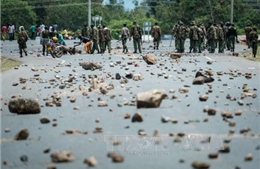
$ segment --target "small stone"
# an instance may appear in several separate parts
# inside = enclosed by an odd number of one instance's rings
[[[76,97],[72,97],[74,96],[70,97],[70,101],[71,103],[75,103],[76,101]]]
[[[252,161],[253,159],[253,154],[249,153],[251,154],[247,154],[245,157],[245,161]]]
[[[52,165],[50,165],[46,168],[49,169],[58,169],[54,166]]]
[[[116,154],[112,156],[112,161],[115,163],[122,163],[124,161],[124,157],[122,155]]]
[[[242,100],[238,100],[237,102],[240,106],[244,105],[244,102]]]
[[[220,147],[219,152],[224,153],[229,153],[230,151],[230,147],[227,145],[222,145],[224,146]]]
[[[199,98],[200,101],[207,101],[209,97],[207,96],[209,95],[201,95]]]
[[[4,132],[5,130],[5,133],[7,133],[11,131],[10,128],[5,128]]]
[[[40,122],[43,124],[46,124],[50,122],[49,118],[45,117],[40,118]]]
[[[142,117],[141,113],[137,112],[137,114],[136,112],[132,118],[132,122],[142,122],[143,121],[143,117]]]
[[[132,116],[131,115],[130,113],[126,113],[124,116],[125,119],[128,119]]]
[[[43,153],[49,153],[51,149],[49,148],[45,148],[43,151]]]
[[[57,151],[55,152],[54,152],[50,155],[52,162],[56,163],[65,162],[69,162],[73,161],[73,156],[71,152],[69,151]]]
[[[28,162],[28,157],[26,155],[22,155],[20,158],[21,161],[24,162]]]
[[[211,159],[215,159],[218,158],[218,153],[211,153],[209,155],[208,153],[208,157]]]
[[[234,127],[236,124],[236,122],[232,121],[230,121],[229,124],[230,127]]]
[[[29,133],[28,129],[22,129],[22,130],[18,132],[14,138],[14,140],[26,140],[28,138],[29,134]]]
[[[242,114],[243,110],[237,110],[235,113],[236,116],[240,116]]]
[[[210,164],[206,162],[198,161],[194,161],[192,164],[193,168],[196,169],[206,169],[210,168]]]
[[[101,100],[100,102],[99,100],[98,107],[104,107],[108,106],[107,102],[103,100]]]
[[[97,161],[95,157],[90,157],[84,160],[84,164],[86,164],[90,167],[93,167],[97,165]]]
[[[215,110],[217,109],[209,108],[207,111],[208,115],[215,115],[217,111]]]

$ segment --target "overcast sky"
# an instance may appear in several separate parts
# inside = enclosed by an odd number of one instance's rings
[[[133,9],[135,7],[133,3],[132,4],[132,0],[124,0],[124,5],[125,9],[129,10],[127,9]],[[104,0],[104,3],[108,3],[110,1],[108,0]],[[139,5],[142,0],[137,0],[139,1]]]

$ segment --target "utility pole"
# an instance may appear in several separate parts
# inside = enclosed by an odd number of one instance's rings
[[[231,0],[231,17],[230,20],[232,24],[233,22],[233,16],[234,4],[234,0]]]
[[[91,0],[88,0],[88,26],[92,25],[91,24]]]

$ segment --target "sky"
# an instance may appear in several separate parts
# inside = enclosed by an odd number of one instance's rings
[[[132,2],[132,0],[124,0],[124,6],[126,10],[129,10],[134,9],[135,6],[134,5]],[[108,0],[104,0],[104,3],[108,3],[110,1]],[[141,1],[142,3],[142,0],[137,0],[139,1],[139,5]]]

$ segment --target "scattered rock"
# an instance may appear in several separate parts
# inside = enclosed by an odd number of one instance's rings
[[[8,104],[9,111],[12,113],[23,114],[37,114],[41,112],[40,106],[37,100],[33,99],[13,98],[15,99],[11,99]]]
[[[97,165],[97,161],[95,157],[90,157],[84,160],[84,164],[86,164],[90,167],[93,167]]]
[[[253,154],[249,153],[251,154],[247,154],[245,157],[245,161],[252,161],[253,159]]]
[[[29,134],[29,133],[28,129],[22,129],[22,130],[18,132],[14,138],[14,140],[26,140],[28,138]]]
[[[101,100],[100,102],[99,100],[98,107],[104,107],[108,106],[107,102],[103,100]]]
[[[189,89],[185,87],[181,87],[181,89],[180,87],[178,91],[181,93],[188,93],[189,91]]]
[[[24,155],[23,154],[20,158],[21,161],[24,162],[28,162],[28,156]]]
[[[40,122],[43,124],[46,124],[50,122],[49,118],[45,117],[40,118]]]
[[[132,116],[131,115],[130,113],[126,113],[124,116],[125,119],[128,119]]]
[[[112,161],[115,163],[122,163],[124,161],[124,157],[121,155],[114,152],[110,152],[110,154],[109,152],[107,156],[110,158],[112,158]]]
[[[132,118],[132,122],[142,122],[143,121],[143,117],[142,117],[141,113],[138,112],[134,114]]]
[[[156,57],[152,54],[145,54],[147,55],[143,56],[143,60],[149,65],[153,65],[157,63],[157,61]]]
[[[68,151],[57,151],[55,152],[54,152],[50,155],[52,162],[57,163],[67,162],[71,162],[73,161],[73,157],[72,152]]]
[[[211,159],[215,159],[218,158],[218,153],[211,153],[209,155],[208,153],[208,157]]]
[[[92,70],[92,71],[97,69],[101,69],[103,66],[101,64],[94,62],[83,62],[79,63],[80,67],[81,65],[83,69],[88,70]]]
[[[208,115],[215,115],[217,111],[216,109],[210,108],[207,110]]]
[[[207,101],[208,99],[208,95],[200,95],[199,100],[202,101]]]
[[[220,147],[219,152],[224,153],[229,153],[230,151],[230,147],[227,145],[222,145],[224,146]]]
[[[164,99],[168,96],[167,95],[164,90],[156,90],[158,89],[150,91],[139,93],[137,95],[136,99],[137,105],[136,103],[138,109],[139,108],[154,108],[159,107],[163,99]]]
[[[210,164],[206,162],[199,161],[195,161],[192,163],[192,167],[195,169],[206,169],[210,168]]]

